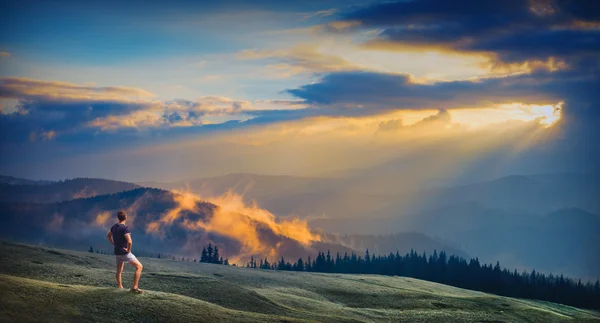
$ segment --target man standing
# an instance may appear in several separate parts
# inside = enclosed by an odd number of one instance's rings
[[[126,225],[127,216],[125,211],[119,211],[117,215],[119,222],[113,225],[106,236],[110,243],[114,245],[114,253],[116,257],[116,264],[117,266],[116,277],[118,288],[123,288],[122,283],[122,272],[124,267],[124,263],[126,262],[132,265],[135,269],[133,286],[132,286],[131,291],[137,293],[143,293],[138,287],[139,281],[143,267],[143,266],[131,252],[132,242],[130,231]]]

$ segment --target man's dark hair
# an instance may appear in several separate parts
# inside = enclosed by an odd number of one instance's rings
[[[125,211],[118,211],[117,216],[119,220],[119,221],[123,221],[126,220],[127,215],[126,215]]]

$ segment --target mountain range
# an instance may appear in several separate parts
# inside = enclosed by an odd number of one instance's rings
[[[79,179],[37,184],[12,179],[13,184],[1,183],[0,187],[4,193],[0,205],[1,237],[23,241],[62,246],[104,245],[103,235],[109,222],[98,221],[98,216],[114,215],[117,209],[128,209],[133,216],[131,225],[137,232],[137,241],[147,249],[159,252],[198,254],[196,247],[211,242],[221,244],[224,254],[234,255],[242,249],[240,241],[215,233],[184,229],[182,220],[210,219],[218,205],[200,203],[199,212],[187,212],[159,236],[145,232],[149,223],[159,220],[167,211],[177,207],[174,198],[180,192],[191,191],[201,196],[218,196],[230,191],[242,194],[247,203],[257,202],[260,207],[270,211],[281,221],[293,215],[303,219],[324,238],[308,247],[275,232],[267,225],[253,222],[262,242],[279,246],[278,254],[292,258],[329,249],[333,252],[363,252],[368,248],[372,253],[407,252],[412,248],[418,251],[444,250],[452,254],[475,257],[487,262],[499,261],[509,268],[536,270],[593,279],[600,277],[600,223],[598,195],[600,184],[599,176],[580,174],[553,174],[506,177],[480,183],[414,190],[403,187],[385,192],[375,191],[360,178],[310,178],[245,174],[229,175],[172,183],[141,182],[136,184],[98,179]]]
[[[12,240],[67,248],[86,249],[91,245],[106,250],[110,249],[104,236],[109,227],[115,222],[116,210],[125,209],[129,215],[128,223],[135,237],[137,251],[141,248],[145,252],[164,253],[194,257],[200,257],[201,248],[210,242],[219,245],[222,256],[237,257],[243,250],[244,242],[227,235],[199,228],[190,229],[186,225],[187,221],[202,221],[207,222],[213,217],[218,206],[205,202],[195,202],[195,210],[181,210],[181,216],[168,225],[163,225],[157,233],[147,229],[151,223],[160,221],[164,215],[178,206],[177,199],[179,194],[160,189],[140,187],[132,190],[64,201],[51,203],[24,202],[0,203],[0,238]],[[240,220],[249,223],[256,231],[261,244],[275,247],[268,254],[257,253],[253,255],[257,257],[270,256],[283,256],[293,259],[329,249],[332,253],[356,252],[363,253],[367,247],[378,253],[386,253],[398,251],[406,253],[413,249],[430,253],[434,250],[445,250],[451,254],[466,256],[458,249],[419,233],[401,233],[391,236],[379,236],[361,235],[341,236],[320,232],[321,239],[307,246],[278,232],[267,223],[255,220],[248,216],[240,215]],[[102,183],[102,180],[90,180],[89,185]]]

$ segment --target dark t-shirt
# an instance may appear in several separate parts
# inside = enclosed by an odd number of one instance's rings
[[[127,251],[128,243],[124,235],[131,233],[126,225],[117,223],[111,227],[110,231],[112,232],[114,244],[114,255],[124,255],[128,253]]]

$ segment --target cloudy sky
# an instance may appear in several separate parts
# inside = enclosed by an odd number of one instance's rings
[[[515,0],[493,1],[465,0],[422,0],[389,2],[355,1],[170,1],[20,1],[5,4],[0,13],[0,174],[49,179],[80,177],[170,181],[237,172],[315,176],[341,175],[364,170],[421,172],[430,176],[457,177],[470,172],[493,174],[597,171],[600,73],[600,2],[580,0]]]

